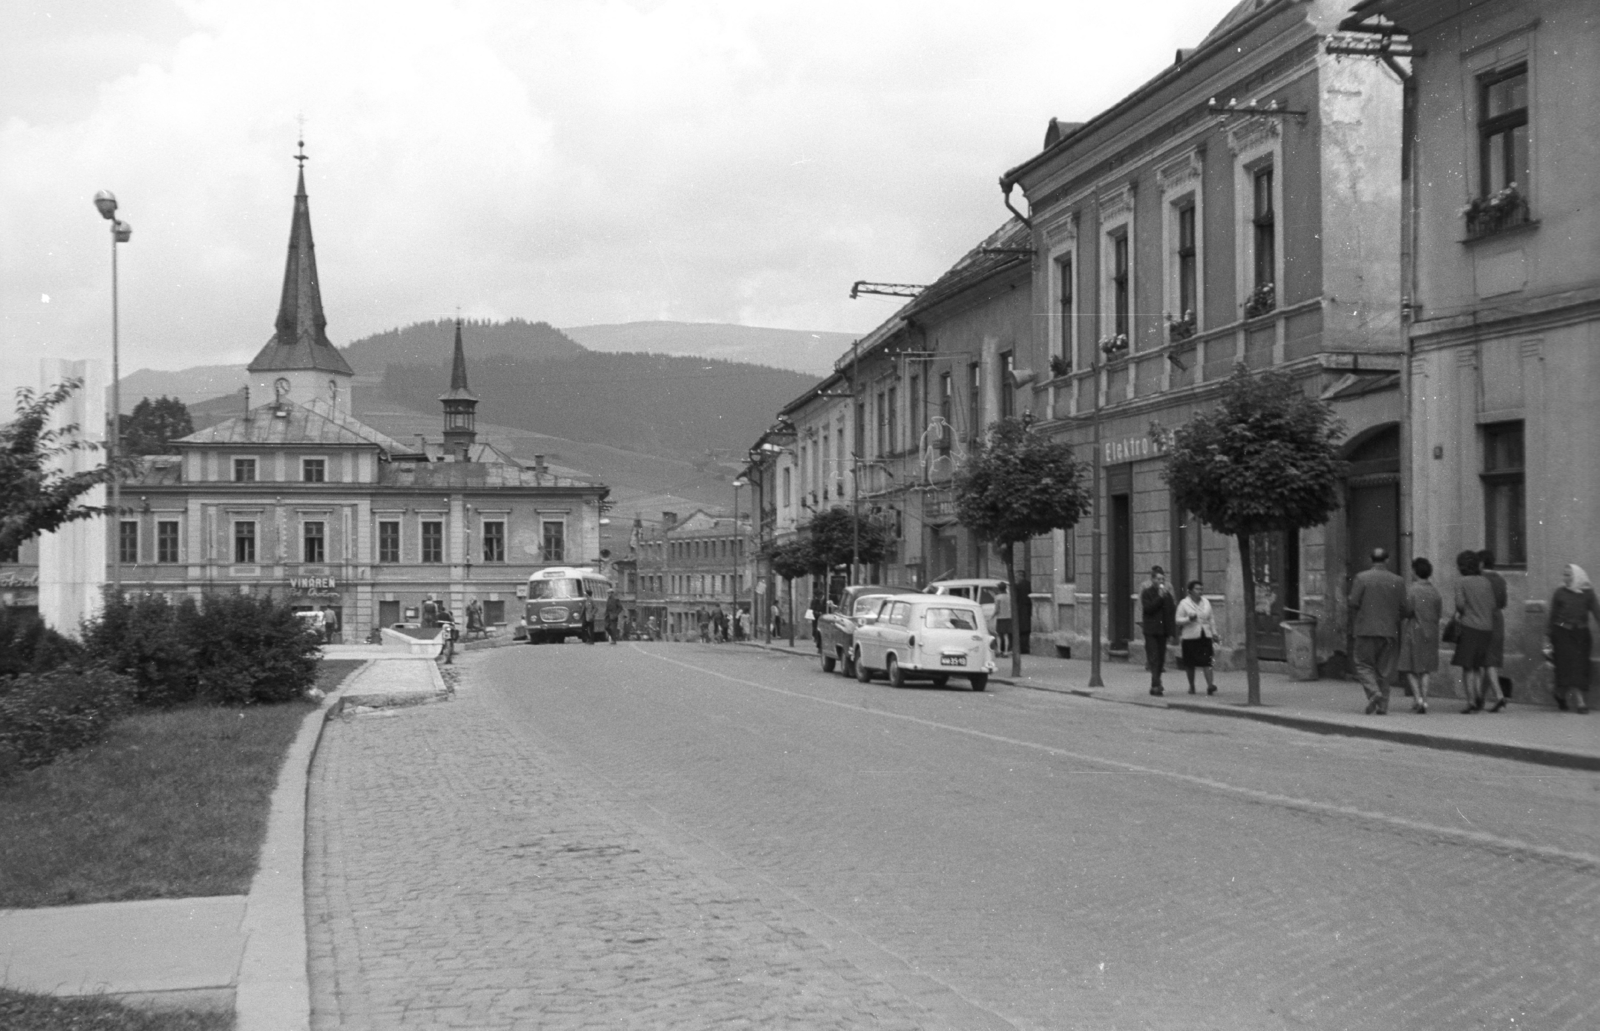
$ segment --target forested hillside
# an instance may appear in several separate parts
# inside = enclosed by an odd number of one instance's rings
[[[479,418],[484,421],[648,453],[681,456],[729,451],[735,459],[773,422],[779,409],[816,383],[815,377],[768,367],[690,357],[621,353],[580,352],[570,358],[485,358],[471,365],[470,386],[480,399]],[[425,364],[389,364],[382,381],[383,392],[396,401],[425,412],[437,407],[437,398],[448,383],[448,361]]]
[[[387,331],[360,339],[341,351],[357,373],[381,373],[385,366],[395,362],[416,363],[448,362],[453,344],[455,324],[453,320],[436,320]],[[582,346],[548,323],[513,319],[502,322],[463,320],[463,343],[469,362],[475,363],[488,356],[503,355],[531,358],[571,356],[583,352]]]

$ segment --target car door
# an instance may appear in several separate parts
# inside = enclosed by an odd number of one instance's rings
[[[898,657],[897,661],[905,662],[906,644],[910,635],[908,630],[910,605],[907,601],[891,601],[886,603],[880,613],[875,625],[876,658],[872,668],[879,669],[886,667],[888,652],[893,651]]]
[[[881,637],[883,629],[880,615],[894,603],[884,596],[872,596],[861,600],[857,610],[857,623],[854,639],[860,655],[860,662],[873,669],[882,668],[884,649]]]

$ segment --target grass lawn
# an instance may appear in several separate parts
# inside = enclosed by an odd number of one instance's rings
[[[139,713],[118,723],[104,742],[60,757],[49,765],[23,773],[0,785],[0,908],[25,908],[125,900],[242,894],[248,891],[266,828],[271,796],[286,751],[312,707],[307,702],[243,708],[194,707]],[[318,685],[330,691],[363,660],[324,660],[319,668]]]
[[[231,1031],[235,1026],[235,1018],[232,1012],[158,1011],[131,1008],[111,1000],[95,998],[64,998],[26,993],[0,988],[0,1028],[34,1031]]]

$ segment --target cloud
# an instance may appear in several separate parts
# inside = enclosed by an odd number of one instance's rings
[[[0,340],[7,379],[31,381],[36,355],[98,356],[108,348],[110,242],[89,201],[97,189],[114,189],[135,234],[119,253],[124,370],[248,360],[271,332],[294,187],[293,145],[305,116],[306,174],[331,336],[338,342],[440,314],[541,319],[564,325],[661,318],[862,332],[890,313],[889,305],[846,299],[852,280],[929,281],[1005,218],[997,175],[1035,152],[1048,117],[1087,118],[1161,69],[1177,45],[1193,45],[1231,4],[1157,0],[1110,9],[1085,4],[745,0],[389,2],[202,0],[107,2],[25,22],[0,54],[31,62],[25,90],[18,74],[0,78],[9,95],[0,123]]]

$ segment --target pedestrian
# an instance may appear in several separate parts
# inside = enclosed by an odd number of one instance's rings
[[[771,637],[776,638],[782,636],[782,613],[781,606],[775,601],[771,607]]]
[[[654,641],[659,640],[659,632],[657,618],[654,616],[650,616],[647,621],[646,626],[647,635],[649,640]]]
[[[579,604],[581,631],[585,644],[591,646],[594,642],[596,618],[598,614],[596,603],[591,594],[585,593]]]
[[[1151,675],[1150,694],[1156,696],[1164,695],[1162,680],[1166,658],[1167,645],[1175,630],[1176,603],[1167,584],[1163,568],[1157,565],[1152,567],[1150,578],[1141,592],[1140,601],[1147,660],[1147,668]],[[1191,677],[1189,693],[1195,693]]]
[[[1213,673],[1214,642],[1217,636],[1211,602],[1203,596],[1203,584],[1199,579],[1188,582],[1186,595],[1176,607],[1174,619],[1180,634],[1180,653],[1191,694],[1195,692],[1195,669],[1203,669],[1208,695],[1216,695]]]
[[[607,598],[604,611],[604,618],[605,632],[610,644],[615,645],[621,634],[621,622],[624,608],[620,595],[613,591]]]
[[[1505,700],[1495,682],[1484,683],[1482,673],[1487,664],[1496,606],[1493,587],[1483,576],[1476,551],[1467,550],[1458,554],[1456,561],[1461,578],[1456,585],[1454,600],[1454,612],[1458,627],[1458,635],[1452,664],[1462,670],[1463,692],[1468,704],[1463,713],[1483,711],[1486,693],[1495,699],[1489,712],[1497,712],[1504,708]]]
[[[444,664],[453,664],[453,656],[455,643],[459,636],[459,630],[455,623],[455,618],[442,600],[436,607],[436,617],[438,624],[442,629],[444,660]]]
[[[1399,655],[1398,640],[1402,621],[1409,613],[1405,581],[1387,568],[1388,552],[1380,547],[1372,550],[1370,568],[1356,575],[1348,601],[1354,645],[1354,660],[1356,676],[1367,696],[1366,714],[1387,715],[1389,702],[1390,683],[1396,672]]]
[[[703,609],[699,609],[697,615],[697,623],[699,635],[701,643],[710,643],[711,626],[709,613]]]
[[[1508,598],[1507,584],[1503,577],[1494,570],[1495,556],[1491,549],[1482,549],[1478,553],[1481,575],[1489,582],[1494,593],[1496,607],[1493,617],[1490,642],[1485,660],[1484,679],[1497,685],[1506,697],[1510,697],[1509,680],[1502,681],[1501,672],[1503,668],[1505,633],[1504,611],[1507,606]]]
[[[1398,668],[1407,678],[1414,696],[1413,713],[1426,714],[1430,675],[1438,669],[1439,631],[1443,603],[1441,595],[1431,581],[1434,566],[1426,557],[1418,557],[1411,562],[1415,579],[1408,591],[1410,614],[1402,628]]]
[[[1587,697],[1591,675],[1591,635],[1588,622],[1591,615],[1600,623],[1600,602],[1586,572],[1574,563],[1564,568],[1562,586],[1557,588],[1550,602],[1547,631],[1550,641],[1553,658],[1556,701],[1562,710],[1570,708],[1578,713],[1586,713],[1588,709]]]
[[[1010,584],[1002,584],[997,587],[994,596],[995,631],[998,647],[997,655],[1004,658],[1009,651],[1012,626],[1010,588]]]
[[[1014,617],[1017,650],[1024,655],[1030,654],[1032,610],[1031,589],[1031,582],[1025,574],[1015,585]]]

